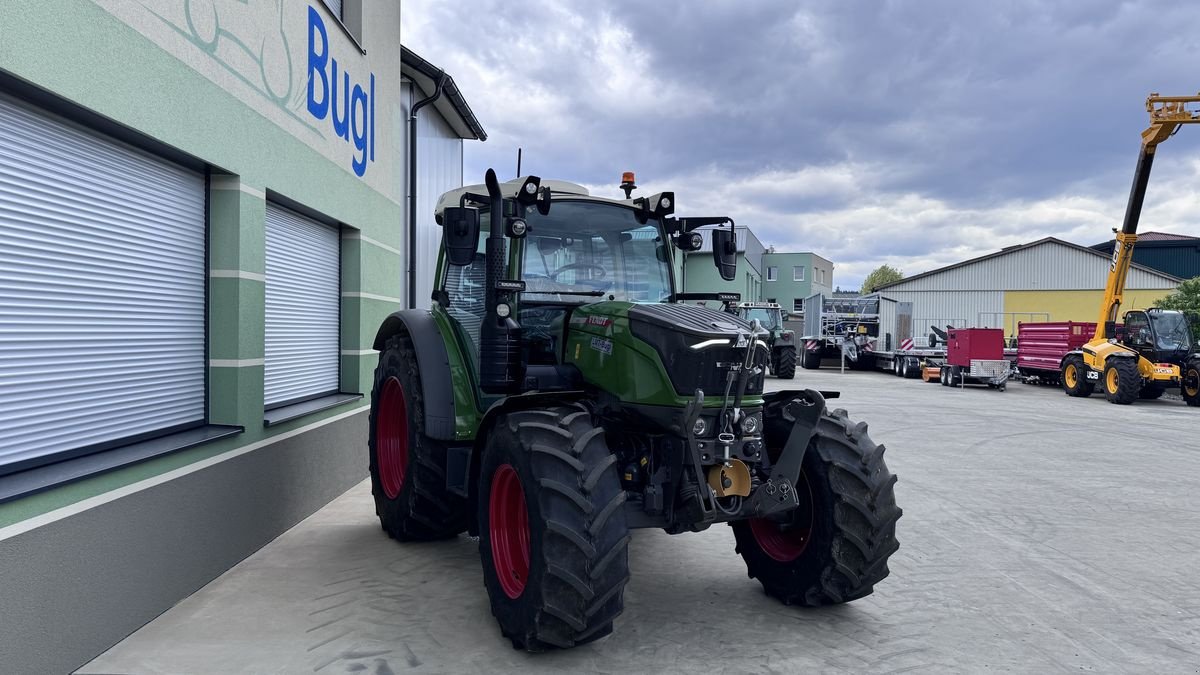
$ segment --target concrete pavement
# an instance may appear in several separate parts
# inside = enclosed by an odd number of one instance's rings
[[[888,446],[887,462],[900,478],[896,496],[905,513],[897,529],[902,548],[892,559],[892,574],[873,595],[848,605],[816,610],[782,606],[762,593],[759,583],[747,578],[728,527],[672,537],[657,531],[637,531],[629,553],[633,578],[626,592],[626,608],[611,637],[571,651],[534,655],[517,652],[501,637],[488,608],[475,541],[465,536],[435,544],[399,545],[380,531],[366,481],[90,663],[79,673],[724,672],[955,672],[1010,671],[1197,672],[1200,664],[1200,412],[1168,399],[1114,407],[1100,398],[1070,400],[1058,390],[1012,383],[1006,393],[980,388],[957,390],[876,373],[800,372],[792,384],[771,379],[770,384],[842,390],[844,397],[830,403],[869,423],[872,437]]]

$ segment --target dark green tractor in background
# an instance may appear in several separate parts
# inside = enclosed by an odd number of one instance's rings
[[[736,256],[731,219],[673,217],[673,193],[621,200],[592,197],[580,186],[528,176],[501,184],[489,170],[486,183],[443,194],[435,214],[444,232],[431,310],[404,310],[387,317],[374,342],[380,355],[371,402],[370,472],[377,513],[387,534],[405,542],[477,533],[485,583],[499,627],[517,648],[538,651],[587,643],[611,632],[629,576],[628,546],[633,528],[660,528],[672,534],[699,530],[729,522],[750,575],[783,603],[813,606],[842,603],[866,596],[888,573],[887,559],[897,550],[894,479],[866,428],[824,405],[837,393],[800,390],[764,393],[764,372],[771,354],[759,323],[682,301],[730,297],[679,293],[673,274],[676,250],[693,251],[702,246],[697,227],[730,224],[713,231],[714,260],[725,280],[735,277]]]
[[[769,369],[771,374],[782,379],[793,379],[795,374],[797,358],[795,332],[784,327],[782,310],[779,304],[764,302],[741,302],[728,304],[731,311],[747,321],[757,320],[770,333],[763,338],[770,351]]]

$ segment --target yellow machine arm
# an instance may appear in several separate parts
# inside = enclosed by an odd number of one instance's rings
[[[1117,321],[1133,251],[1137,238],[1136,234],[1145,193],[1157,145],[1164,141],[1176,132],[1182,124],[1200,123],[1200,95],[1169,97],[1153,93],[1146,99],[1146,108],[1149,113],[1150,125],[1142,134],[1142,142],[1129,199],[1122,227],[1116,234],[1116,241],[1105,293],[1097,326],[1096,341],[1112,338],[1112,324]]]

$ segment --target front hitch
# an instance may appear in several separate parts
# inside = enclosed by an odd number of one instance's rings
[[[779,459],[772,467],[770,478],[757,489],[743,509],[746,516],[760,517],[792,509],[799,505],[795,487],[800,478],[804,456],[815,433],[818,422],[825,409],[825,399],[819,391],[805,390],[783,406],[782,414],[785,420],[792,423],[792,427]]]

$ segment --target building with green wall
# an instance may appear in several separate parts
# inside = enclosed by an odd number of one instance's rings
[[[682,284],[685,291],[699,293],[732,292],[740,293],[743,300],[758,300],[762,285],[761,265],[764,247],[752,231],[745,227],[737,226],[735,230],[738,254],[737,263],[737,273],[734,280],[728,281],[721,278],[713,260],[710,228],[699,229],[703,239],[702,249],[687,254],[684,262]]]
[[[486,136],[452,79],[443,79],[439,97],[420,109],[410,138],[410,117],[416,101],[433,96],[441,71],[400,46],[400,3],[362,0],[44,0],[5,7],[0,52],[0,579],[5,628],[0,634],[0,671],[64,673],[84,663],[366,477],[368,401],[377,354],[372,349],[374,334],[385,315],[407,304],[426,305],[438,235],[430,214],[438,193],[462,184],[462,141]],[[417,203],[416,237],[409,236],[409,197]],[[410,194],[409,159],[417,152],[416,194]]]
[[[804,299],[817,293],[830,294],[833,289],[833,262],[811,252],[786,253],[766,252],[762,260],[763,275],[762,300],[770,302],[778,302],[786,312],[802,314]]]

